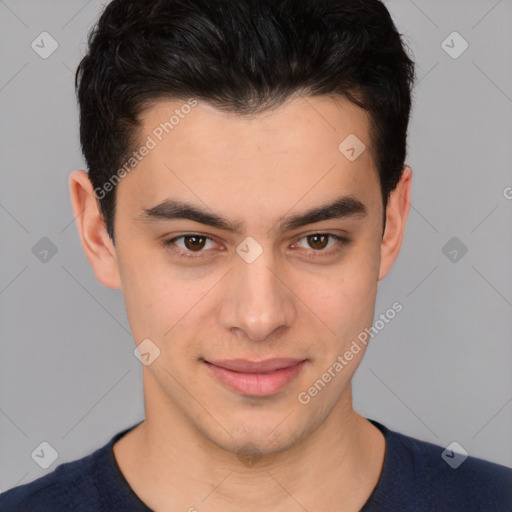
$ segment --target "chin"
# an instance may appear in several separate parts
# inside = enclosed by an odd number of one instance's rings
[[[227,431],[223,430],[214,432],[202,432],[213,443],[223,450],[241,455],[263,455],[278,454],[288,450],[300,442],[307,434],[303,426],[287,423],[282,419],[286,418],[286,414],[280,416],[279,420],[253,422],[246,419],[237,424],[232,422],[230,426],[226,424],[223,425]]]

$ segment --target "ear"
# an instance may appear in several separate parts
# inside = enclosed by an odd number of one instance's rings
[[[381,246],[381,257],[379,275],[379,281],[387,275],[398,256],[402,243],[411,202],[411,194],[412,172],[411,167],[405,166],[403,170],[401,178],[395,189],[391,192],[386,211],[386,225]]]
[[[108,234],[92,185],[86,172],[77,170],[72,172],[69,178],[71,201],[83,249],[99,282],[109,288],[117,289],[121,288],[121,283],[117,259],[116,250]]]

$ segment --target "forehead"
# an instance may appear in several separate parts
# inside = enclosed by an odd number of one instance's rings
[[[251,151],[256,151],[262,154],[269,152],[287,154],[293,153],[303,157],[304,153],[318,158],[318,149],[322,148],[335,156],[339,156],[339,145],[348,135],[357,136],[371,150],[369,135],[370,121],[368,113],[343,97],[331,96],[296,97],[275,108],[254,114],[242,114],[220,110],[210,104],[190,98],[186,100],[163,100],[154,103],[144,111],[140,117],[142,128],[140,136],[151,136],[159,146],[171,140],[180,145],[186,144],[183,149],[193,147],[197,150],[188,156],[203,155],[210,150],[231,160]]]
[[[217,204],[216,210],[246,211],[251,204],[266,210],[281,205],[285,209],[302,200],[304,207],[338,197],[345,193],[362,199],[378,195],[380,189],[369,136],[370,120],[366,112],[343,98],[318,96],[297,98],[275,109],[252,115],[243,115],[221,111],[204,102],[192,100],[166,100],[155,103],[144,111],[140,118],[141,126],[138,135],[138,148],[150,147],[127,177],[120,181],[118,193],[125,189],[134,208],[150,208],[168,198],[183,199],[207,206]]]

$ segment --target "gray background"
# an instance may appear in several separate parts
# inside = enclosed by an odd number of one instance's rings
[[[455,440],[473,455],[512,466],[512,373],[512,199],[512,142],[512,0],[394,0],[387,3],[419,66],[408,161],[414,171],[412,207],[403,250],[391,273],[380,286],[376,312],[383,312],[396,300],[403,304],[404,310],[375,337],[355,378],[355,406],[361,413],[407,434],[445,446]],[[74,168],[83,168],[78,139],[78,117],[73,88],[73,73],[84,50],[85,35],[103,6],[96,0],[0,0],[0,45],[2,52],[0,71],[1,132],[0,241],[0,491],[32,480],[54,469],[58,464],[84,456],[105,443],[115,433],[140,421],[144,417],[140,362],[133,356],[134,342],[130,335],[121,293],[104,288],[97,282],[80,246],[68,195],[68,175]],[[30,456],[43,440],[49,442],[58,452],[59,458],[45,471]],[[42,31],[48,31],[60,46],[51,56],[43,60],[30,46]],[[450,57],[440,44],[455,30],[469,43],[469,48],[457,58]],[[31,250],[42,237],[50,238],[58,252],[43,263]],[[459,238],[458,261],[452,262],[441,250],[452,237]],[[462,48],[460,40],[447,40],[453,54]],[[469,249],[461,259],[460,241]]]

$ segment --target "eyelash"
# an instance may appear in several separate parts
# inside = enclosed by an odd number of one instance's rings
[[[198,233],[186,233],[179,236],[164,240],[164,246],[179,256],[185,258],[195,258],[195,259],[204,257],[202,254],[205,250],[195,251],[177,249],[172,245],[178,240],[184,238],[197,236],[213,242],[214,241],[211,237]],[[352,241],[351,239],[330,233],[322,232],[315,232],[303,236],[295,242],[295,244],[308,237],[317,235],[322,236],[327,236],[330,238],[335,240],[340,246],[348,246]],[[313,258],[330,256],[340,251],[339,246],[328,250],[318,250],[312,249],[309,251],[311,255],[307,257]]]

